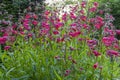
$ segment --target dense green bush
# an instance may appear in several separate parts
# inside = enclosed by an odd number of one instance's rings
[[[43,5],[43,2],[44,0],[3,0],[0,2],[0,12],[1,12],[2,16],[0,17],[0,19],[3,19],[4,18],[5,19],[5,16],[9,15],[9,14],[13,16],[13,20],[16,21],[18,19],[19,16],[23,15],[24,10],[26,9],[28,6],[33,6],[36,5],[37,2],[39,2],[41,5]],[[40,11],[42,11],[42,9]],[[8,19],[7,17],[6,19]],[[38,1],[36,2],[36,1]]]
[[[110,6],[112,10],[111,12],[115,18],[114,25],[115,23],[116,28],[120,29],[120,0],[115,0],[113,3],[112,1]]]

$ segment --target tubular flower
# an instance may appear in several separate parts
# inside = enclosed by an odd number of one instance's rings
[[[6,50],[6,51],[10,49],[10,46],[6,46],[5,45],[4,50]]]
[[[86,6],[86,1],[82,1],[81,6],[83,8],[87,7]]]
[[[2,36],[4,37],[0,37],[0,44],[5,44],[7,40],[7,36]]]
[[[71,32],[68,34],[72,37],[76,37],[80,35],[82,33],[79,31],[77,32]]]
[[[88,46],[92,49],[97,45],[97,41],[95,40],[87,40],[87,42]]]
[[[55,26],[56,30],[57,30],[64,25],[63,24],[62,22],[59,22],[55,24]]]
[[[93,51],[94,55],[97,57],[101,55],[98,51],[94,50]]]
[[[53,32],[54,36],[55,35],[59,34],[59,31],[55,30]]]
[[[64,76],[68,76],[70,74],[71,70],[66,70]]]
[[[98,66],[98,62],[94,64],[93,67],[95,70]]]
[[[98,2],[94,2],[93,5],[96,7],[98,7],[99,3],[98,5]]]
[[[116,34],[120,35],[120,30],[116,30]]]
[[[34,20],[33,19],[32,23],[35,27],[38,23],[38,21]]]
[[[115,38],[113,37],[103,37],[102,41],[104,44],[104,45],[108,47],[108,46],[112,46],[112,45],[115,40]]]
[[[75,14],[71,12],[70,15],[71,20],[72,19],[76,19],[77,18]]]
[[[107,50],[107,55],[110,56],[120,56],[119,52],[118,52],[114,50]]]

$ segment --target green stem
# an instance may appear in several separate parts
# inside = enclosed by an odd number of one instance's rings
[[[110,59],[111,59],[111,80],[113,80],[113,70],[114,60],[112,55]]]

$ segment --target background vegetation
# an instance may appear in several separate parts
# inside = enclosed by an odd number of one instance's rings
[[[34,5],[37,5],[37,2],[39,2],[41,7],[42,5],[43,7],[44,3],[43,4],[44,0],[1,0],[0,3],[0,14],[1,12],[0,20],[4,18],[4,19],[8,20],[9,18],[5,16],[11,15],[9,16],[12,16],[12,20],[15,21],[17,21],[19,17],[23,15],[25,9],[29,7],[30,5],[33,9]],[[40,12],[42,12],[44,9],[41,8],[39,11]]]

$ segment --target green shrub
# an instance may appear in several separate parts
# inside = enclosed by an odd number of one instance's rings
[[[0,4],[0,9],[2,13],[2,17],[1,15],[0,20],[3,19],[5,19],[6,16],[11,15],[13,16],[13,20],[16,21],[17,21],[18,17],[21,17],[19,16],[23,15],[24,10],[29,6],[32,6],[32,4],[35,5],[36,3],[36,1],[37,1],[42,5],[43,5],[43,1],[45,0],[38,0],[34,1],[36,0],[2,0]],[[43,9],[39,10],[42,11],[42,10]],[[7,17],[6,19],[8,19]]]

